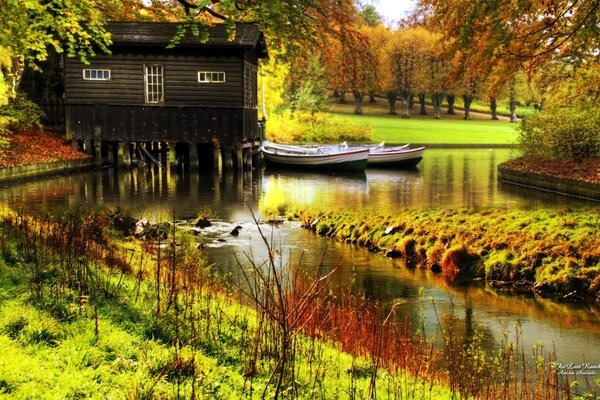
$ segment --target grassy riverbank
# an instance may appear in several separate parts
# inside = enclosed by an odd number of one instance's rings
[[[438,271],[451,281],[485,280],[493,286],[574,300],[600,302],[600,233],[597,228],[600,224],[600,212],[596,210],[583,211],[563,210],[559,211],[543,210],[416,210],[394,211],[371,210],[353,211],[328,211],[313,209],[296,213],[305,226],[321,235],[325,235],[338,240],[357,244],[393,257],[400,257],[409,267],[421,267]]]
[[[244,266],[247,285],[236,286],[234,291],[226,290],[211,271],[190,234],[167,223],[150,226],[135,238],[122,235],[135,222],[118,212],[81,212],[37,217],[8,213],[0,222],[0,398],[14,399],[117,398],[133,399],[258,398],[297,399],[353,399],[378,398],[427,399],[463,398],[510,399],[519,397],[576,398],[567,380],[562,382],[542,352],[533,367],[527,364],[519,348],[507,343],[494,357],[483,353],[481,336],[476,330],[463,337],[453,327],[454,316],[443,316],[444,325],[440,327],[442,348],[435,345],[441,338],[426,338],[424,329],[413,329],[407,320],[397,320],[392,308],[350,293],[334,300],[325,289],[329,274],[302,278],[300,271],[278,265],[276,249],[271,249],[272,259]]]
[[[313,289],[282,294],[289,301],[293,299],[313,307],[303,313],[291,303],[283,332],[274,293],[264,286],[254,297],[234,296],[222,287],[203,260],[190,235],[175,232],[165,223],[163,231],[151,229],[144,239],[124,239],[111,226],[126,226],[127,220],[117,213],[95,212],[36,218],[14,214],[3,218],[0,231],[0,361],[0,398],[20,399],[111,398],[142,399],[239,398],[365,398],[375,392],[412,398],[446,399],[452,395],[450,389],[436,384],[437,378],[417,379],[399,370],[384,370],[381,362],[374,366],[373,358],[363,357],[363,348],[345,341],[346,352],[341,351],[339,344],[312,339],[302,332],[312,326],[315,337],[317,308],[313,301],[319,296]],[[416,356],[414,365],[425,365]],[[293,325],[292,320],[301,321],[303,325]],[[248,302],[257,308],[241,305]]]

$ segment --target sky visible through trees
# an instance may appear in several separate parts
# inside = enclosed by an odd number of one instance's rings
[[[376,8],[377,12],[382,16],[385,23],[389,25],[395,24],[401,19],[407,16],[408,11],[414,7],[415,3],[413,0],[373,0],[372,3]]]

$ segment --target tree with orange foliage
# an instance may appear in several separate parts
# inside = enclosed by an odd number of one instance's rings
[[[450,84],[449,75],[449,64],[441,52],[433,53],[428,57],[426,70],[429,76],[429,93],[431,96],[434,112],[434,119],[441,119],[441,107],[444,97],[448,90]]]
[[[389,41],[383,52],[382,60],[384,83],[390,105],[390,114],[395,114],[395,101],[398,95],[402,101],[402,114],[403,118],[409,118],[410,100],[416,93],[420,94],[428,91],[428,84],[429,76],[425,67],[433,49],[435,38],[429,31],[421,27],[413,27],[395,31],[390,37]]]
[[[553,1],[537,0],[514,1],[510,0],[498,0],[491,2],[476,0],[419,0],[417,9],[419,13],[445,32],[454,32],[456,40],[454,46],[470,54],[469,59],[475,62],[494,64],[497,59],[501,58],[506,61],[504,67],[508,70],[525,62],[532,66],[537,66],[550,59],[561,57],[568,57],[579,60],[588,60],[596,57],[597,50],[600,46],[600,2],[596,0],[557,0]]]
[[[583,70],[594,71],[600,62],[597,52],[600,47],[600,2],[596,0],[525,0],[521,1],[499,0],[492,2],[476,0],[419,0],[415,17],[447,34],[451,52],[459,50],[468,56],[463,61],[478,65],[487,65],[493,75],[490,91],[492,100],[502,86],[509,83],[515,71],[524,69],[530,78],[540,71],[548,62],[562,62]]]
[[[322,47],[329,85],[342,93],[347,92],[352,92],[355,104],[354,114],[362,114],[362,104],[365,94],[377,86],[376,55],[368,35],[370,27],[354,25],[354,27],[344,27],[339,34],[327,36],[328,42]]]

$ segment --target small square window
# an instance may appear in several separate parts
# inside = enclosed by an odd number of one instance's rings
[[[210,82],[209,75],[209,73],[205,72],[198,72],[198,81],[202,83],[206,83]]]
[[[83,79],[86,80],[110,80],[110,70],[100,69],[84,69],[83,72]]]
[[[198,71],[198,82],[201,83],[225,83],[226,81],[226,76],[225,72],[215,71]]]

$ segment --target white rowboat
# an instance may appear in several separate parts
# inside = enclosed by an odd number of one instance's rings
[[[424,153],[426,147],[409,148],[409,144],[387,147],[382,143],[371,145],[355,145],[349,146],[345,143],[330,145],[285,145],[268,142],[263,142],[263,146],[273,152],[281,154],[286,154],[292,157],[295,155],[312,155],[337,154],[353,150],[369,150],[367,166],[380,167],[414,167],[422,160]],[[263,151],[267,160],[269,159],[264,151]]]
[[[369,155],[369,149],[345,149],[341,148],[335,149],[331,148],[291,146],[274,144],[265,140],[261,145],[261,151],[268,165],[292,168],[302,169],[346,171],[363,171],[366,167]]]

